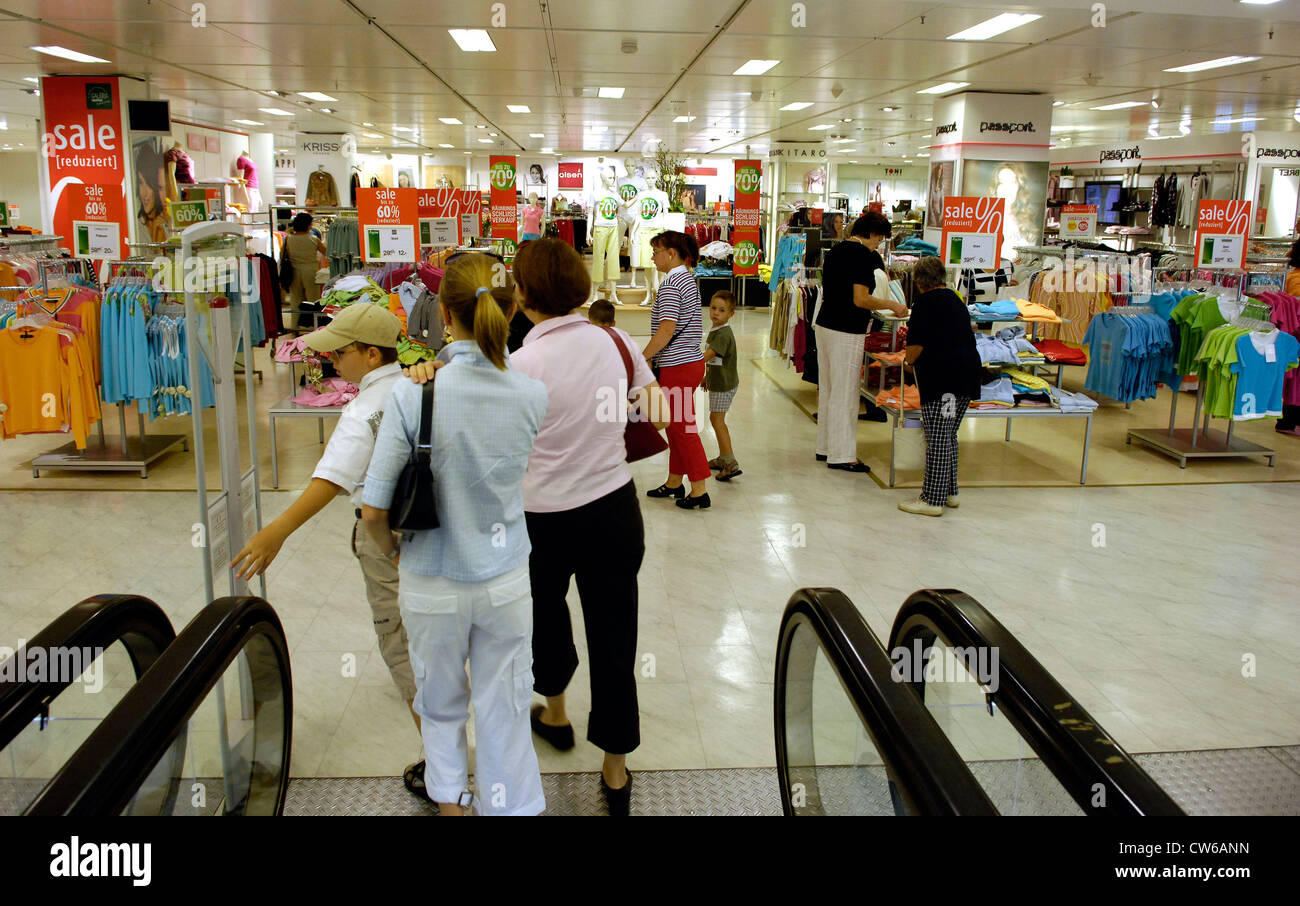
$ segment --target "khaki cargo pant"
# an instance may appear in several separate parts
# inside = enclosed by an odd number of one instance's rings
[[[382,554],[358,517],[353,529],[352,548],[365,578],[367,596],[371,609],[381,654],[404,700],[410,703],[416,695],[416,686],[409,656],[408,638],[402,623],[398,598],[399,569],[397,565]]]

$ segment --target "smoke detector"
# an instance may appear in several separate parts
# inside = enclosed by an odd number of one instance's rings
[[[624,54],[635,54],[638,49],[638,42],[633,38],[625,38],[621,44],[621,49]]]

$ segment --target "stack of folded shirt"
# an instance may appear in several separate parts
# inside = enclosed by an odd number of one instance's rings
[[[1054,363],[1077,365],[1087,365],[1087,356],[1083,350],[1069,345],[1059,340],[1046,339],[1035,342],[1036,348],[1043,353],[1047,361]]]
[[[1061,323],[1060,317],[1052,310],[1040,304],[1024,300],[1015,300],[1021,320],[1051,323]]]
[[[1039,356],[1038,350],[1026,340],[1024,326],[1015,325],[1002,329],[992,336],[976,334],[975,339],[977,351],[983,364],[1017,364],[1021,362],[1020,353],[1029,353],[1035,357]]]
[[[1053,400],[1062,412],[1083,412],[1095,410],[1098,405],[1096,401],[1081,393],[1075,393],[1057,388],[1053,388],[1051,392]]]
[[[1001,377],[982,386],[980,398],[970,404],[970,408],[1010,408],[1015,406],[1014,392],[1011,379],[1005,377]]]
[[[1015,403],[1018,408],[1049,408],[1053,405],[1050,395],[1045,391],[1037,391],[1028,393],[1015,393],[1014,396]]]
[[[902,393],[902,409],[907,410],[920,410],[922,405],[918,388],[914,385],[907,385]],[[888,387],[875,401],[877,406],[885,408],[899,409],[899,387]]]
[[[1022,393],[1037,391],[1048,391],[1050,386],[1045,380],[1024,370],[1015,368],[1003,368],[1000,374],[1010,379],[1016,390]]]
[[[978,318],[1015,319],[1020,318],[1020,308],[1014,300],[1004,299],[987,304],[978,303],[968,306],[971,313]]]

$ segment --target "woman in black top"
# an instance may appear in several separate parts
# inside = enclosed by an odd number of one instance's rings
[[[888,297],[883,261],[875,249],[890,235],[890,223],[880,213],[869,213],[855,221],[846,240],[833,245],[825,254],[823,264],[823,298],[814,324],[817,346],[818,382],[818,420],[817,461],[828,461],[828,468],[865,473],[871,470],[857,459],[857,422],[865,335],[869,330],[872,310],[889,310],[904,317],[908,308]]]
[[[913,367],[922,404],[922,420],[926,441],[926,458],[923,488],[919,499],[898,504],[900,509],[915,514],[942,516],[945,507],[958,507],[958,453],[957,430],[969,404],[980,392],[980,363],[968,310],[956,293],[946,287],[946,272],[940,258],[922,257],[914,267],[913,280],[918,293],[909,321],[905,361]]]

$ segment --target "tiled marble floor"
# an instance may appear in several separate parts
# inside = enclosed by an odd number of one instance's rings
[[[1300,487],[1292,483],[1090,488],[967,488],[961,509],[934,520],[901,514],[894,505],[916,491],[884,490],[865,476],[829,472],[812,461],[816,425],[771,382],[742,365],[743,388],[729,419],[746,474],[729,485],[712,484],[713,509],[686,514],[665,501],[643,500],[648,547],[641,582],[639,681],[643,744],[630,758],[632,768],[747,767],[773,765],[772,666],[779,617],[791,591],[806,584],[841,587],[882,639],[906,594],[920,587],[958,587],[986,605],[1122,744],[1134,752],[1300,744],[1300,671],[1289,640],[1300,636],[1294,530]],[[375,646],[360,576],[348,550],[351,508],[339,499],[289,541],[270,573],[269,596],[282,617],[290,641],[295,681],[294,776],[394,775],[419,754],[419,740]],[[202,572],[190,537],[195,505],[192,492],[4,491],[0,501],[0,646],[30,636],[66,607],[90,594],[125,590],[152,596],[181,625],[203,605]],[[599,752],[584,743],[564,755],[539,746],[544,771],[588,771],[599,766]],[[765,314],[740,315],[743,352],[759,356],[766,327]],[[570,690],[570,713],[582,738],[589,699],[585,664]],[[641,489],[660,482],[664,465],[654,460],[633,467]],[[293,494],[267,492],[263,503],[267,519],[286,508]],[[990,744],[962,720],[953,718],[975,754]],[[357,656],[356,676],[345,676],[341,664],[348,653]],[[1253,676],[1243,677],[1243,659],[1254,664]]]

